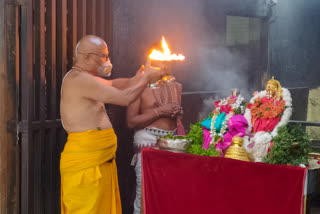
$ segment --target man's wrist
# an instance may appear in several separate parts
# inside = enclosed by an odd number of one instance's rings
[[[136,74],[135,76],[133,76],[130,80],[131,83],[138,83],[139,82],[139,78]]]
[[[150,83],[151,81],[151,76],[146,73],[144,73],[142,77],[143,83],[146,85]]]

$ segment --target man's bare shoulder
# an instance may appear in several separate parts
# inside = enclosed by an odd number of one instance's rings
[[[65,77],[63,81],[62,88],[63,98],[64,96],[67,100],[71,95],[74,99],[76,97],[80,98],[84,97],[84,91],[88,91],[93,85],[97,83],[97,82],[96,78],[92,75],[85,72],[80,71],[76,70],[71,70]]]
[[[86,72],[76,70],[72,70],[65,78],[63,84],[63,88],[75,88],[75,87],[82,90],[91,89],[95,87],[93,86],[99,86],[97,85],[104,86],[109,86],[111,85],[110,81],[104,79],[90,74]]]
[[[73,85],[78,84],[80,84],[84,82],[90,81],[94,81],[95,79],[94,77],[86,72],[84,72],[76,70],[71,70],[65,77],[63,82],[65,86]]]
[[[182,89],[182,84],[178,82],[176,82],[176,87],[181,93]]]
[[[182,87],[182,84],[178,82],[176,82],[176,84],[178,87]]]

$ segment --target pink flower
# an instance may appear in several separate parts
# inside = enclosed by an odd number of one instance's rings
[[[216,108],[220,107],[219,103],[220,105],[220,101],[218,100],[219,101],[215,101],[215,108]]]
[[[232,107],[228,105],[224,105],[220,107],[220,112],[223,112],[227,114],[230,112],[231,108]]]

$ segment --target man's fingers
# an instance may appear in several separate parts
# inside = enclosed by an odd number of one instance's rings
[[[146,62],[146,67],[150,67],[151,65],[151,60],[148,58]]]
[[[144,72],[145,66],[143,64],[136,73],[139,74],[143,74]]]
[[[138,71],[141,72],[143,72],[145,70],[145,66],[143,65],[142,64]]]

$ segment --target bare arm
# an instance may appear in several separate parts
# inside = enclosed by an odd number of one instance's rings
[[[132,102],[142,93],[150,79],[150,75],[140,75],[137,79],[135,84],[129,87],[124,90],[120,90],[116,88],[111,86],[111,84],[106,84],[107,82],[111,82],[98,77],[95,77],[89,74],[85,73],[81,73],[76,76],[73,80],[73,85],[78,89],[76,89],[80,96],[84,96],[83,97],[101,102],[118,105],[125,106],[129,105]]]
[[[133,129],[138,129],[146,127],[153,122],[162,117],[168,117],[172,119],[172,115],[176,115],[180,110],[180,106],[179,105],[171,104],[166,104],[159,107],[157,107],[153,108],[153,111],[151,111],[144,113],[140,114],[141,98],[140,98],[128,106],[127,111],[127,120],[128,128]]]
[[[110,82],[112,82],[112,86],[118,89],[124,89],[132,86],[137,80],[136,81],[135,77],[131,77],[133,78],[123,78],[115,79]]]
[[[104,79],[100,81],[104,82],[106,85],[113,86],[115,88],[122,90],[132,86],[138,82],[138,77],[135,76],[131,78],[120,78],[112,80],[106,80]]]
[[[138,98],[138,99],[129,105],[127,109],[127,122],[128,128],[132,129],[136,129],[143,128],[147,126],[156,120],[160,117],[159,112],[156,108],[154,110],[147,113],[141,114],[139,114],[141,102],[141,98]]]
[[[143,66],[136,72],[135,76],[134,76],[130,78],[120,78],[112,80],[111,81],[111,85],[116,88],[119,89],[125,89],[129,87],[131,87],[139,81],[139,77],[144,74],[144,66]]]
[[[182,91],[182,85],[181,84],[177,82],[176,85],[177,83],[177,92],[178,104],[181,105],[181,101]]]
[[[181,100],[182,96],[182,85],[180,83],[176,83],[178,84],[177,87],[177,91],[178,103],[181,107],[181,109],[177,116],[178,116],[178,119],[182,120],[183,116],[183,112]]]
[[[177,86],[178,105],[172,104],[168,104],[155,108],[151,111],[144,113],[140,113],[141,101],[141,97],[129,105],[127,109],[127,122],[128,128],[133,129],[138,129],[146,127],[153,122],[162,117],[168,117],[172,118],[172,114],[176,116],[180,119],[182,119],[181,104],[181,98],[182,86],[179,82]]]
[[[144,74],[143,69],[145,67],[142,67],[137,71],[136,75],[130,78],[120,78],[111,80],[107,80],[103,79],[102,81],[107,85],[112,86],[118,89],[120,89],[122,90],[132,86],[138,82],[139,81],[139,77]]]

